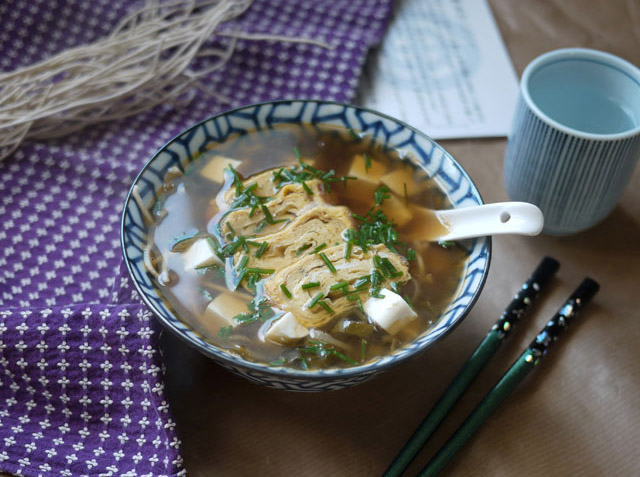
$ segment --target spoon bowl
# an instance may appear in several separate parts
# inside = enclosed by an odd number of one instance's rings
[[[513,234],[534,236],[541,232],[544,224],[543,214],[537,206],[524,202],[502,202],[461,208],[434,211],[425,209],[420,218],[420,228],[413,233],[419,234],[423,240],[432,241],[452,241],[485,236],[507,234]]]

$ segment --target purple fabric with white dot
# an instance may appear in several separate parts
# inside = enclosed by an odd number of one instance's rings
[[[89,127],[62,139],[26,143],[0,164],[0,415],[0,471],[26,475],[183,475],[179,438],[164,395],[162,361],[158,346],[158,325],[131,286],[124,270],[119,245],[119,222],[123,201],[136,172],[159,147],[184,128],[213,114],[248,103],[285,98],[312,98],[351,101],[368,49],[380,40],[391,12],[392,0],[258,0],[227,29],[314,38],[334,45],[332,50],[301,44],[241,41],[227,66],[207,77],[207,86],[231,100],[226,105],[197,91],[189,107],[177,109],[164,105],[129,119]],[[121,0],[8,0],[0,3],[0,71],[7,71],[41,60],[61,50],[95,40],[108,33],[133,3]]]

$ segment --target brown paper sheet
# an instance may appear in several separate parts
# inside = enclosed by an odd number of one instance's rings
[[[231,374],[169,337],[165,337],[168,371],[168,391],[183,444],[186,469],[190,475],[265,476],[298,475],[333,475],[364,476],[380,475],[507,304],[512,295],[544,255],[555,256],[562,264],[557,276],[528,319],[522,323],[413,464],[407,475],[415,474],[510,365],[582,278],[590,275],[601,283],[601,292],[543,362],[500,407],[442,475],[483,476],[631,476],[640,472],[640,312],[636,300],[640,291],[640,169],[636,171],[623,198],[609,218],[592,230],[567,238],[540,237],[494,237],[490,274],[481,298],[465,321],[449,336],[420,357],[369,382],[347,390],[317,394],[298,394],[263,388]],[[555,48],[575,46],[603,49],[640,64],[640,3],[636,0],[603,2],[596,0],[489,0],[518,75],[535,56]],[[447,141],[442,143],[467,169],[487,202],[507,200],[502,183],[502,162],[505,139]]]

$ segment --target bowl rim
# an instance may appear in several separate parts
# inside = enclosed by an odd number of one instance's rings
[[[293,99],[282,99],[248,104],[226,110],[203,119],[182,130],[161,146],[144,164],[132,182],[123,203],[120,225],[120,242],[123,259],[130,279],[140,298],[153,313],[156,319],[184,343],[217,362],[222,361],[221,365],[242,366],[257,372],[284,378],[305,379],[317,381],[332,381],[336,379],[372,375],[390,369],[418,356],[452,332],[467,316],[479,298],[488,277],[492,258],[492,236],[486,236],[487,265],[478,286],[465,309],[456,320],[434,339],[403,355],[392,356],[388,361],[382,359],[391,355],[382,356],[361,365],[343,368],[333,368],[313,370],[300,370],[284,366],[271,366],[262,363],[250,361],[237,354],[218,347],[214,343],[208,342],[215,350],[210,350],[184,333],[172,323],[165,319],[139,285],[132,270],[125,245],[125,222],[127,210],[132,197],[133,189],[150,166],[163,151],[181,137],[208,122],[246,109],[269,105],[301,103],[315,103],[321,105],[335,105],[372,114],[396,123],[431,142],[459,168],[461,174],[468,182],[483,205],[484,201],[476,185],[462,166],[443,146],[425,133],[399,119],[372,109],[347,103],[329,100],[297,98]],[[186,324],[195,335],[201,335]],[[180,320],[177,314],[175,319]],[[330,375],[327,371],[333,371]]]

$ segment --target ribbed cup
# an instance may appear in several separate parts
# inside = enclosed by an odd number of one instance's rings
[[[536,59],[526,68],[522,78],[519,98],[505,156],[504,175],[507,192],[512,200],[531,202],[539,206],[545,217],[545,234],[566,235],[586,229],[602,221],[614,208],[629,181],[640,154],[640,70],[626,61],[606,53],[587,49],[564,49],[550,52]]]

